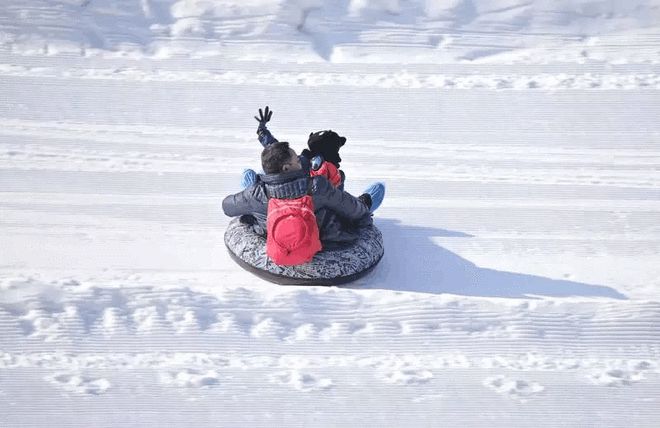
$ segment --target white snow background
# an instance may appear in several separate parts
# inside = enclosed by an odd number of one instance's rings
[[[3,0],[0,4],[0,427],[325,427],[348,426],[409,427],[658,427],[660,414],[660,1],[654,0],[426,0]],[[228,222],[219,205],[223,197],[238,190],[242,168],[260,166],[253,114],[267,104],[273,108],[272,132],[301,151],[309,132],[330,128],[349,138],[342,155],[348,190],[356,195],[376,179],[387,182],[387,198],[375,215],[386,244],[386,257],[372,274],[346,287],[284,287],[266,283],[241,270],[227,255],[222,238]]]

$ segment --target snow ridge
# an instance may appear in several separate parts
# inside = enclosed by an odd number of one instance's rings
[[[628,61],[654,63],[659,62],[657,21],[660,17],[660,5],[657,0],[615,1],[611,0],[531,1],[523,3],[506,0],[479,2],[468,0],[437,1],[433,0],[346,0],[331,2],[312,0],[253,0],[245,2],[226,0],[215,2],[200,0],[105,0],[57,2],[31,0],[26,8],[22,0],[7,0],[0,16],[0,45],[24,55],[48,55],[71,54],[107,57],[118,56],[168,58],[179,56],[232,58],[243,60],[276,61],[309,61],[399,63],[404,57],[407,63],[503,63],[595,62],[620,63]]]
[[[452,386],[444,378],[451,371],[453,381],[468,385],[477,382],[468,392],[474,397],[488,397],[493,393],[518,406],[531,404],[548,410],[553,402],[544,400],[546,394],[566,393],[561,383],[571,379],[594,388],[629,388],[638,384],[655,385],[660,378],[660,335],[656,327],[660,321],[660,302],[614,302],[610,301],[570,302],[463,299],[446,296],[427,297],[423,304],[407,295],[366,296],[360,292],[312,288],[266,293],[244,288],[223,288],[207,293],[189,288],[155,286],[143,287],[64,280],[47,281],[27,278],[3,281],[0,305],[0,330],[4,348],[0,354],[0,372],[25,373],[20,377],[38,390],[49,391],[47,385],[73,396],[102,396],[114,403],[126,392],[141,397],[149,390],[168,389],[193,402],[223,396],[225,390],[240,391],[237,383],[265,379],[257,387],[272,400],[278,394],[321,394],[326,401],[352,390],[356,381],[381,384],[383,388],[403,388],[413,394],[412,405],[418,407],[448,402],[444,392]],[[240,420],[230,412],[222,415],[224,422]],[[346,354],[345,350],[357,346],[362,352]]]
[[[42,77],[72,79],[117,80],[165,82],[181,82],[218,83],[228,85],[288,86],[316,87],[321,86],[339,86],[388,89],[393,88],[468,90],[615,90],[660,89],[660,74],[653,73],[643,74],[569,74],[565,73],[529,75],[493,75],[489,74],[469,75],[450,75],[439,73],[421,73],[405,71],[394,73],[368,73],[355,74],[345,73],[339,74],[304,72],[265,72],[261,73],[234,71],[201,71],[141,70],[137,68],[83,69],[62,70],[58,68],[30,67],[0,64],[0,75],[16,77]]]
[[[575,357],[637,358],[641,348],[652,361],[659,356],[660,333],[654,328],[660,320],[660,303],[652,301],[595,301],[591,303],[516,302],[467,301],[440,296],[428,299],[424,305],[403,296],[368,300],[359,293],[319,289],[291,291],[265,299],[263,294],[245,288],[223,289],[211,294],[196,292],[188,288],[171,288],[104,286],[99,284],[55,281],[49,283],[33,279],[4,280],[0,317],[5,342],[2,350],[9,353],[43,352],[54,347],[67,352],[112,349],[118,352],[148,350],[152,345],[167,352],[233,352],[239,342],[244,353],[254,353],[268,343],[268,355],[274,355],[296,343],[297,352],[316,356],[343,355],[337,344],[359,341],[364,347],[384,353],[421,353],[430,346],[434,349],[443,349],[451,342],[453,353],[467,357],[505,355],[517,345],[549,357],[560,356],[568,348]],[[359,316],[352,310],[359,307]]]

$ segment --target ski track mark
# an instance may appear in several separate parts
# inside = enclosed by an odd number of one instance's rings
[[[19,66],[0,63],[0,75],[11,77],[37,77],[73,80],[93,80],[167,82],[191,82],[241,86],[246,84],[256,86],[315,87],[331,86],[336,87],[395,89],[416,89],[518,91],[615,90],[647,90],[660,89],[660,73],[628,74],[591,74],[544,73],[531,75],[511,74],[481,74],[469,75],[428,73],[407,71],[394,73],[380,73],[367,71],[360,73],[329,73],[272,71],[265,73],[249,71],[234,71],[224,72],[202,71],[145,70],[138,67],[115,69],[83,69],[77,68],[65,71],[59,68],[31,67]],[[110,158],[100,159],[108,162]]]
[[[316,289],[300,290],[268,296],[247,288],[219,289],[211,293],[173,286],[164,289],[140,283],[128,288],[123,281],[115,285],[81,281],[65,282],[59,280],[49,281],[28,278],[4,280],[0,293],[0,328],[6,340],[5,351],[24,349],[43,350],[53,343],[68,347],[83,346],[90,351],[95,343],[116,347],[117,352],[140,343],[167,347],[162,350],[218,350],[231,348],[231,343],[265,343],[282,350],[293,344],[310,351],[316,348],[330,351],[339,344],[359,343],[386,350],[392,337],[398,338],[390,352],[399,353],[415,342],[420,351],[427,347],[451,345],[456,352],[474,356],[484,355],[483,364],[513,368],[534,366],[555,369],[563,368],[555,361],[531,356],[521,359],[502,361],[487,355],[507,353],[512,343],[523,343],[541,353],[553,353],[564,347],[589,342],[591,352],[610,357],[620,355],[629,360],[636,359],[638,346],[647,346],[649,359],[657,353],[659,336],[655,328],[660,318],[660,311],[656,302],[592,302],[578,307],[570,303],[556,304],[550,302],[516,303],[498,306],[486,300],[463,301],[445,299],[441,296],[429,297],[423,307],[402,300],[401,304],[375,303],[365,304],[360,293],[350,290]],[[472,343],[476,341],[488,341],[488,347],[479,353]],[[586,347],[577,345],[576,352],[586,352]],[[630,338],[631,327],[640,333]],[[386,302],[395,296],[383,296]]]

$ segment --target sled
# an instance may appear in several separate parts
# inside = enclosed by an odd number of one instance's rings
[[[384,247],[381,233],[374,225],[361,228],[357,231],[358,239],[353,243],[329,246],[316,254],[310,262],[295,266],[280,266],[271,261],[266,254],[266,238],[255,233],[249,221],[243,221],[239,218],[232,219],[225,233],[225,244],[232,259],[244,269],[260,278],[273,283],[284,285],[305,285],[328,286],[339,285],[349,283],[361,278],[373,270],[380,261],[384,253]]]

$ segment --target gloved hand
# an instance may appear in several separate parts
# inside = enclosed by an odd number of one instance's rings
[[[271,119],[273,112],[271,109],[270,111],[268,106],[266,106],[264,110],[260,109],[259,110],[259,117],[255,116],[254,117],[259,123],[259,128],[261,128],[265,127],[267,122]]]
[[[369,210],[371,209],[372,203],[372,199],[370,194],[368,193],[364,193],[359,196],[358,195],[358,199],[366,205]]]
[[[310,168],[315,171],[316,171],[320,168],[324,161],[324,158],[320,155],[314,154],[308,149],[302,149],[300,156],[305,157],[309,162]]]
[[[260,144],[265,147],[278,142],[278,141],[266,127],[266,123],[271,119],[273,113],[267,105],[264,110],[259,109],[259,117],[255,116],[254,117],[259,123],[256,133],[257,133]]]

